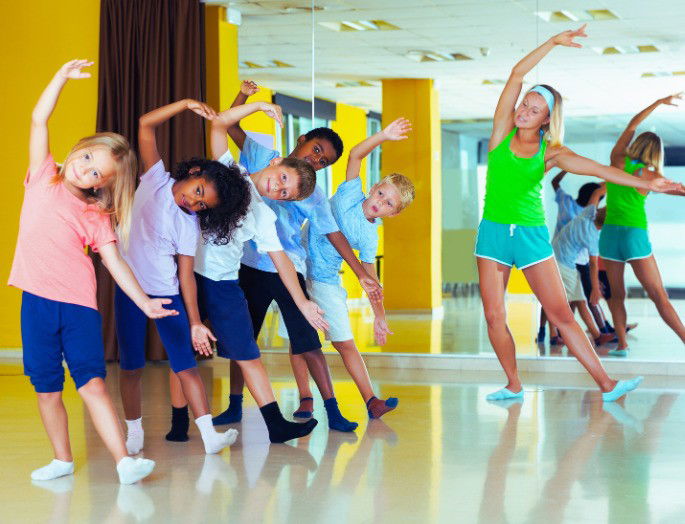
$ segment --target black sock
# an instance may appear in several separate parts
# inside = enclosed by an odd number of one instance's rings
[[[229,405],[226,410],[212,419],[214,425],[222,425],[240,422],[242,419],[242,410],[243,394],[229,394]]]
[[[311,419],[304,423],[295,423],[286,420],[283,416],[276,401],[262,406],[260,410],[267,426],[270,440],[273,443],[281,443],[293,439],[308,435],[318,423],[315,419]]]
[[[189,426],[188,406],[177,408],[172,406],[172,420],[171,429],[167,434],[165,438],[169,441],[184,442],[189,440],[188,432]]]

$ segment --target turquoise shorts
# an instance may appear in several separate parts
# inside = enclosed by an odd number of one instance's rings
[[[599,242],[599,253],[602,258],[613,261],[622,262],[626,262],[638,259],[646,258],[652,255],[652,247],[649,239],[647,230],[642,228],[616,225],[610,224],[605,224],[601,230]]]
[[[510,267],[515,266],[521,270],[553,257],[553,250],[549,238],[549,232],[546,226],[521,226],[513,224],[503,224],[483,219],[479,225],[475,251],[477,257],[489,259]]]

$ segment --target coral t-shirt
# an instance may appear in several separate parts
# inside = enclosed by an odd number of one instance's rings
[[[93,264],[83,248],[88,247],[97,252],[100,247],[118,240],[111,226],[110,217],[93,204],[88,204],[74,195],[61,183],[53,183],[52,179],[58,170],[52,156],[48,156],[34,174],[28,173],[24,182],[25,193],[20,218],[19,234],[9,281],[10,285],[46,299],[75,304],[97,309],[96,294],[96,282]]]

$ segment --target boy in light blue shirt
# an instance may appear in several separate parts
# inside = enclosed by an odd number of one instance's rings
[[[581,317],[589,330],[596,345],[601,345],[613,339],[613,335],[599,331],[588,308],[579,273],[576,267],[576,261],[580,253],[585,250],[589,253],[591,287],[590,303],[596,306],[601,295],[600,291],[598,262],[599,248],[599,232],[604,222],[605,208],[598,210],[597,205],[606,193],[606,186],[602,183],[592,194],[586,207],[576,216],[560,229],[553,239],[552,244],[569,303],[572,310],[578,309]]]
[[[350,152],[345,181],[339,187],[330,201],[333,214],[339,227],[354,249],[359,250],[359,257],[367,271],[375,276],[375,261],[378,245],[378,227],[380,219],[396,215],[412,202],[415,192],[412,182],[403,175],[393,174],[386,177],[371,188],[368,198],[364,194],[359,174],[362,160],[376,147],[388,140],[395,141],[404,139],[411,128],[407,119],[399,118],[382,131],[370,137],[353,148]],[[355,382],[366,405],[370,418],[378,418],[397,406],[398,398],[379,399],[375,396],[364,361],[354,342],[346,303],[347,295],[341,284],[339,273],[343,259],[326,237],[310,227],[307,232],[308,256],[308,289],[313,300],[325,311],[324,316],[329,325],[326,335],[343,359],[346,368]],[[379,343],[383,345],[389,332],[382,303],[371,304],[375,315],[374,332]],[[295,373],[301,397],[310,396],[307,380],[303,380],[301,373]]]

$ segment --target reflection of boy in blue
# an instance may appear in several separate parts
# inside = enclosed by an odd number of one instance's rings
[[[358,424],[347,420],[340,414],[334,394],[329,370],[324,358],[317,332],[309,324],[296,306],[276,272],[276,268],[267,254],[259,252],[255,243],[250,241],[245,244],[239,279],[247,300],[255,332],[259,332],[270,303],[275,300],[279,306],[291,342],[291,353],[302,356],[324,400],[330,428],[342,431],[353,431]],[[277,232],[284,250],[295,265],[303,290],[306,254],[301,242],[301,227],[307,220],[311,229],[327,237],[358,277],[361,285],[373,301],[381,301],[382,295],[378,282],[368,274],[354,254],[347,240],[339,230],[323,190],[318,186],[311,196],[301,201],[279,201],[262,198],[277,215]],[[343,151],[343,144],[338,134],[328,128],[317,128],[298,138],[297,145],[289,156],[305,160],[316,170],[324,168],[338,160]],[[278,152],[262,146],[247,136],[238,123],[228,128],[228,134],[241,150],[240,163],[250,174],[266,167],[271,160],[280,156]],[[224,424],[239,421],[242,415],[242,393],[244,381],[237,365],[231,362],[231,391],[229,409],[216,418],[215,423]],[[257,85],[244,81],[232,107],[244,104],[248,96],[258,91]],[[297,412],[307,412],[311,416],[311,399],[306,399]]]

